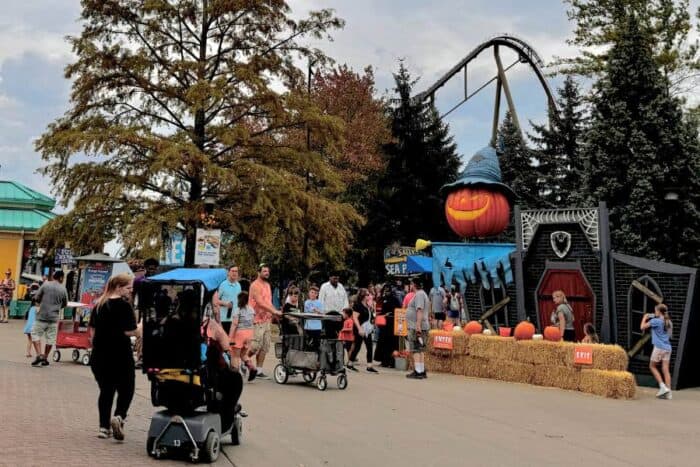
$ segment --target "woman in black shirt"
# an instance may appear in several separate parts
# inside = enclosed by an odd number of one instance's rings
[[[110,278],[103,294],[98,301],[90,316],[89,326],[92,339],[91,368],[100,390],[98,401],[99,419],[99,438],[108,438],[112,434],[116,440],[124,440],[124,422],[134,394],[135,380],[134,363],[130,337],[136,335],[137,327],[133,309],[127,299],[132,294],[132,278],[126,274],[120,274]],[[118,395],[114,416],[110,416],[115,393]]]
[[[369,305],[370,297],[369,291],[365,288],[361,288],[358,292],[356,300],[353,306],[353,319],[354,325],[353,329],[355,338],[352,352],[349,359],[348,368],[355,371],[354,364],[363,342],[367,351],[367,371],[373,373],[377,373],[377,370],[373,368],[372,364],[373,360],[372,356],[373,347],[372,334],[374,319]]]

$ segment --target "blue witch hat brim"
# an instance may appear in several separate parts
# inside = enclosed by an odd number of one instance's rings
[[[461,178],[451,183],[445,185],[440,189],[440,193],[444,195],[463,187],[488,187],[503,193],[512,202],[516,197],[515,192],[508,186],[500,182],[496,182],[490,179],[479,177],[469,177],[467,178]]]
[[[498,158],[498,154],[495,148],[491,146],[486,146],[475,153],[469,161],[457,180],[442,187],[439,193],[444,194],[460,187],[479,186],[486,186],[497,189],[506,195],[511,201],[515,198],[515,194],[511,188],[501,182],[501,172]]]

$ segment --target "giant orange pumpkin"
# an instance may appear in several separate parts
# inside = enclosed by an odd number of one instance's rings
[[[445,214],[448,222],[453,231],[462,237],[477,237],[481,238],[499,234],[507,227],[510,217],[510,205],[507,197],[502,192],[483,187],[474,188],[468,187],[463,187],[450,193],[447,197],[445,205]]]
[[[516,340],[531,340],[535,332],[535,326],[531,323],[527,321],[524,321],[519,323],[516,327],[514,331],[514,336]]]
[[[546,326],[543,333],[545,340],[557,342],[561,340],[562,337],[559,326]]]
[[[468,322],[464,329],[464,332],[469,335],[481,333],[482,329],[482,325],[477,321],[472,320]]]

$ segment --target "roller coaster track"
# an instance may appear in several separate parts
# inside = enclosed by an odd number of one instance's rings
[[[535,50],[524,40],[513,35],[503,34],[494,37],[482,43],[474,49],[464,58],[426,90],[415,96],[416,99],[423,100],[429,99],[434,102],[436,92],[457,74],[463,71],[464,81],[464,98],[441,116],[444,118],[494,81],[496,81],[496,93],[491,143],[495,146],[497,130],[499,121],[501,90],[505,93],[509,109],[516,125],[520,129],[519,121],[506,76],[507,71],[519,63],[525,63],[529,65],[537,77],[547,97],[550,109],[554,110],[556,115],[557,107],[553,94],[541,69],[545,65]],[[469,94],[467,75],[468,64],[475,59],[485,50],[493,47],[497,75]],[[518,59],[507,67],[502,66],[499,50],[501,46],[509,48],[518,54]]]

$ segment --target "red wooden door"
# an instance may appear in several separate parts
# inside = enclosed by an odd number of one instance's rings
[[[552,297],[552,293],[557,290],[562,290],[573,310],[576,338],[579,342],[584,336],[583,328],[584,324],[589,322],[593,323],[594,294],[580,270],[570,270],[550,269],[545,271],[537,294],[539,315],[542,328],[551,324],[551,314],[555,307]]]

